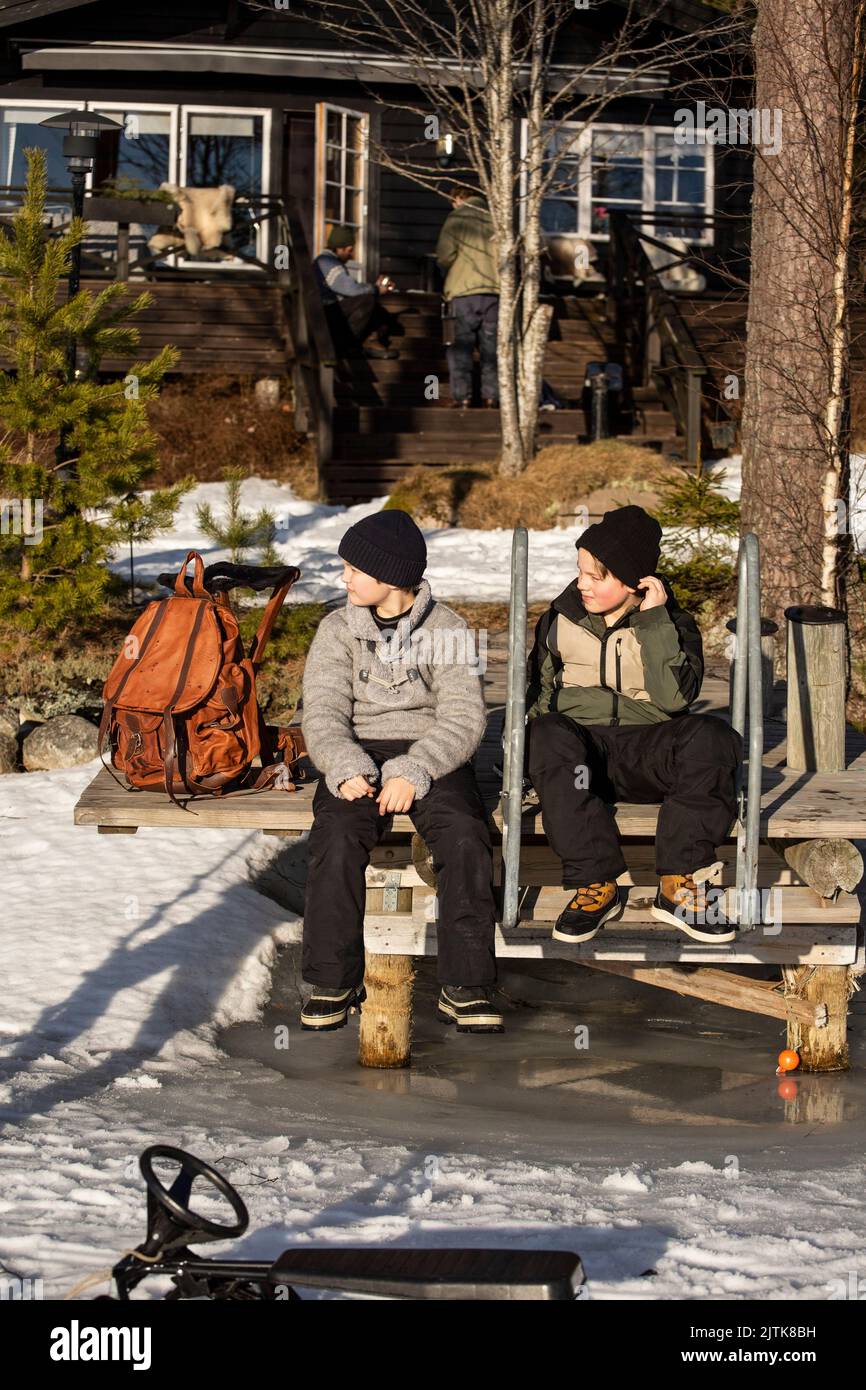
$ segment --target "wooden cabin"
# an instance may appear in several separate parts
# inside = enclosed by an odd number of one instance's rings
[[[402,109],[420,99],[406,63],[347,52],[345,41],[306,18],[322,6],[228,0],[19,0],[0,11],[0,216],[14,211],[25,175],[24,148],[36,142],[47,150],[53,219],[68,214],[69,176],[61,150],[62,132],[42,128],[44,118],[75,107],[96,110],[118,121],[120,130],[102,135],[85,211],[90,224],[85,277],[147,279],[156,301],[142,321],[145,348],[172,342],[181,348],[179,372],[234,371],[258,377],[293,376],[300,421],[316,435],[324,492],[334,501],[358,500],[386,492],[409,466],[496,456],[499,416],[478,410],[456,420],[423,390],[431,375],[447,383],[433,249],[449,205],[443,192],[425,188],[370,157],[378,149],[428,151],[431,170],[441,168],[420,116]],[[647,76],[607,104],[596,123],[557,135],[573,143],[560,185],[545,206],[546,285],[555,312],[544,376],[565,408],[541,417],[541,443],[580,439],[587,426],[580,400],[588,361],[620,361],[626,370],[630,400],[621,427],[637,442],[681,458],[731,447],[737,415],[722,389],[725,373],[741,371],[746,305],[740,277],[748,234],[750,150],[742,145],[674,142],[675,116],[684,104],[678,71],[664,78]],[[367,281],[386,271],[400,287],[389,303],[404,325],[400,360],[350,368],[336,359],[309,267],[334,219],[358,227],[356,275]],[[106,188],[157,190],[162,185],[235,189],[230,230],[218,250],[153,259],[147,245],[159,225],[138,218],[165,216],[159,205],[100,197]],[[561,36],[557,62],[568,73],[595,61],[626,14],[625,0],[602,0],[576,12]],[[670,297],[654,273],[637,230],[659,237],[678,235],[700,256],[704,288]],[[693,0],[671,0],[663,6],[646,2],[648,45],[665,33],[689,33],[719,18],[718,12]],[[575,248],[591,247],[595,271],[575,278]]]

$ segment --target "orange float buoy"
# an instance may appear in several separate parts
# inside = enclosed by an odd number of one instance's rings
[[[794,1050],[790,1049],[786,1049],[779,1053],[778,1060],[779,1067],[777,1073],[785,1073],[793,1071],[799,1067],[800,1061],[799,1054]]]

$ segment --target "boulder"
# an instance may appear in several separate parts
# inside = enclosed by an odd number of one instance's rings
[[[27,771],[57,770],[74,766],[92,760],[97,754],[98,728],[89,721],[77,715],[67,714],[50,719],[27,735],[24,740],[22,753],[24,766]]]
[[[0,729],[0,775],[4,775],[18,772],[18,747],[17,738]]]
[[[13,705],[0,705],[0,734],[4,734],[13,738],[17,738],[20,724],[20,718],[18,709]]]

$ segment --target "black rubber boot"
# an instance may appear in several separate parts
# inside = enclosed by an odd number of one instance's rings
[[[350,1012],[358,1011],[366,998],[366,993],[363,984],[346,990],[329,989],[325,987],[315,989],[304,1005],[300,1017],[302,1029],[314,1031],[331,1031],[345,1026]]]

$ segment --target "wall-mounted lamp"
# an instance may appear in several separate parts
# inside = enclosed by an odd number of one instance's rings
[[[440,168],[445,169],[449,167],[453,161],[455,150],[455,140],[452,131],[442,132],[436,142],[436,161]]]

